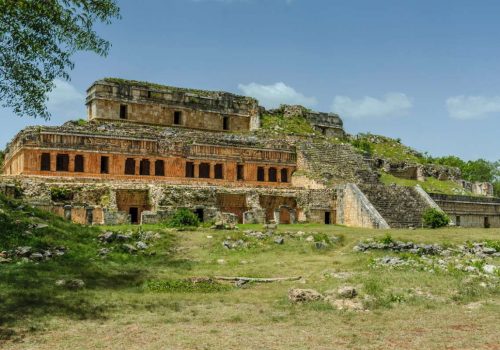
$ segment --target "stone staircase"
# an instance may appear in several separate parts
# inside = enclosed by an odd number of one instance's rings
[[[422,213],[430,206],[413,187],[408,187],[393,185],[387,186],[379,184],[363,184],[358,186],[372,204],[386,221],[391,228],[421,227],[422,223]]]
[[[378,183],[378,175],[375,170],[371,168],[371,159],[365,157],[356,151],[354,147],[349,144],[338,144],[327,142],[323,140],[313,139],[301,142],[297,145],[297,149],[299,156],[302,160],[303,164],[299,164],[299,168],[302,167],[314,175],[317,180],[326,184],[353,183]]]

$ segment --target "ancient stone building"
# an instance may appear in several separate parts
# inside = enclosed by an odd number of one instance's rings
[[[359,153],[349,143],[341,141],[345,135],[339,115],[311,111],[299,106],[283,106],[280,110],[265,111],[255,99],[228,93],[185,89],[118,79],[104,79],[95,82],[87,91],[88,121],[72,121],[56,127],[28,127],[17,134],[7,147],[0,188],[4,193],[23,197],[32,204],[50,210],[76,222],[89,224],[150,223],[164,220],[180,207],[189,208],[205,221],[217,220],[230,212],[239,222],[254,223],[273,221],[281,223],[308,222],[378,228],[421,226],[421,213],[428,207],[441,205],[453,215],[474,226],[500,226],[498,206],[494,204],[474,211],[469,217],[441,198],[435,199],[419,189],[384,186],[378,182],[378,174],[372,160]],[[262,113],[279,113],[286,118],[299,117],[308,122],[315,132],[307,135],[272,133],[259,128]]]

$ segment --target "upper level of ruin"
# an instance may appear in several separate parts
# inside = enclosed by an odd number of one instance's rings
[[[125,121],[146,124],[166,126],[173,126],[216,131],[245,131],[257,129],[259,125],[259,109],[258,102],[254,98],[232,94],[227,92],[198,90],[166,86],[151,83],[111,78],[106,78],[94,82],[87,91],[86,105],[89,120]]]
[[[213,131],[237,132],[257,130],[260,126],[260,119],[262,114],[279,113],[286,117],[303,117],[317,131],[326,136],[343,137],[344,133],[342,120],[337,114],[311,111],[301,106],[290,106],[284,105],[275,110],[267,111],[259,105],[256,99],[226,92],[199,90],[167,86],[158,84],[113,78],[106,78],[94,82],[87,91],[86,105],[89,120],[114,121],[122,121],[135,123],[186,128]]]

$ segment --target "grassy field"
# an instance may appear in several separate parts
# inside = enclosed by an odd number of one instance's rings
[[[285,238],[284,244],[278,246],[271,237],[261,240],[246,237],[242,231],[247,229],[262,230],[261,225],[243,226],[237,231],[218,231],[207,229],[192,231],[175,231],[156,226],[142,227],[89,228],[71,224],[47,214],[27,208],[18,208],[16,203],[4,203],[1,213],[3,231],[0,250],[7,250],[18,245],[41,246],[65,245],[69,251],[63,256],[39,263],[18,261],[0,265],[0,349],[332,349],[500,349],[499,327],[500,301],[497,276],[493,276],[495,282],[485,287],[466,273],[431,272],[407,268],[393,269],[372,266],[374,259],[391,253],[373,251],[362,253],[352,251],[355,244],[368,238],[382,239],[389,232],[320,225],[281,225],[277,231]],[[395,239],[444,244],[451,246],[469,241],[499,240],[500,229],[448,229],[436,230],[391,230],[390,235]],[[358,299],[366,301],[367,311],[341,311],[323,301],[300,304],[292,304],[286,297],[290,288],[310,288],[324,292],[344,285],[354,285],[359,293]],[[132,255],[123,251],[120,243],[101,244],[97,238],[104,230],[132,231],[135,240],[140,235],[136,230],[159,232],[160,238],[148,241],[149,248]],[[186,284],[186,278],[218,275],[264,277],[302,276],[302,280],[263,284],[251,283],[239,288],[230,284]],[[338,242],[320,251],[305,238],[312,232],[317,236],[336,236]],[[56,285],[55,280],[77,278],[85,281],[85,288],[71,291]],[[47,227],[34,230],[32,236],[16,235],[34,221],[48,223]],[[233,240],[242,239],[247,246],[228,250],[222,244],[229,236]],[[105,246],[111,251],[104,259],[96,252]],[[302,238],[287,234],[296,231],[307,232]]]
[[[381,171],[380,181],[387,185],[394,184],[398,185],[403,186],[413,187],[418,184],[428,193],[438,193],[456,195],[473,195],[472,193],[467,191],[457,183],[451,180],[439,180],[435,178],[431,177],[427,177],[424,181],[420,181],[408,179],[399,178],[390,174]]]

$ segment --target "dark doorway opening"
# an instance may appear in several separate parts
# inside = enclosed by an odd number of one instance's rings
[[[263,167],[258,167],[257,170],[257,181],[265,181],[265,174],[264,176],[265,171]]]
[[[214,169],[214,175],[215,179],[222,179],[224,178],[223,171],[223,165],[221,164],[215,164]]]
[[[165,170],[164,161],[162,160],[156,160],[155,163],[155,175],[158,176],[165,176]]]
[[[120,105],[120,119],[127,119],[128,115],[127,114],[128,110],[127,112],[127,105]]]
[[[41,171],[50,171],[51,159],[51,155],[48,153],[43,153],[41,156]]]
[[[223,130],[229,130],[229,117],[223,117]]]
[[[200,163],[199,166],[199,178],[210,178],[210,164],[208,163]]]
[[[456,216],[455,225],[457,226],[461,226],[461,220],[460,216]]]
[[[237,167],[237,180],[244,180],[244,166],[242,164],[238,164]]]
[[[193,162],[186,162],[185,171],[185,176],[189,178],[193,178],[194,176],[194,168],[195,166]]]
[[[269,177],[269,182],[277,182],[277,169],[273,167],[269,168],[268,179]]]
[[[83,155],[77,155],[75,156],[74,165],[74,171],[77,172],[84,172],[84,159]]]
[[[129,212],[131,219],[131,223],[134,224],[138,224],[139,222],[139,211],[137,207],[130,207]]]
[[[132,158],[127,158],[125,164],[125,174],[128,175],[135,175],[135,160]]]
[[[101,156],[101,161],[100,166],[101,174],[108,174],[109,172],[109,157],[107,156]]]
[[[204,210],[201,208],[197,208],[194,212],[195,214],[198,218],[200,222],[203,222],[204,220]]]
[[[490,228],[489,217],[484,217],[484,228]]]
[[[324,223],[328,225],[331,224],[331,212],[327,211],[325,213],[324,219]]]
[[[176,125],[181,125],[182,123],[182,112],[180,111],[175,111],[174,114],[174,120],[173,124]]]
[[[56,171],[69,171],[69,155],[67,154],[57,154],[56,161]]]

